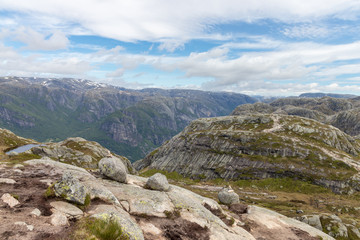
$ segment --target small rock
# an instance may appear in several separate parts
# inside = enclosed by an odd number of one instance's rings
[[[303,214],[305,212],[302,210],[296,210],[296,213],[299,214]]]
[[[14,169],[13,172],[20,173],[24,172],[23,171],[19,169]]]
[[[35,208],[30,214],[32,216],[37,217],[41,216],[41,211],[39,209]]]
[[[153,190],[164,191],[168,191],[170,188],[170,186],[167,180],[166,176],[160,173],[157,173],[155,174],[149,178],[148,179],[146,185],[147,187]]]
[[[231,188],[223,188],[218,194],[218,198],[221,203],[227,205],[236,204],[234,203],[239,203],[239,195],[234,192]]]
[[[65,214],[61,212],[57,211],[50,216],[51,218],[50,223],[54,226],[62,226],[69,225],[68,219],[67,218]]]
[[[12,167],[15,168],[24,168],[24,165],[20,164],[16,164]]]
[[[14,184],[17,182],[15,180],[8,178],[0,178],[0,183],[10,184]]]
[[[83,211],[81,210],[77,207],[69,203],[61,201],[56,201],[50,203],[51,206],[58,211],[63,213],[67,216],[71,218],[79,218],[83,215]]]
[[[53,180],[49,179],[42,179],[38,181],[45,183],[49,186],[51,186],[53,182]]]
[[[127,177],[126,168],[124,164],[119,158],[115,157],[110,157],[112,158],[104,158],[99,161],[98,166],[101,174],[102,174],[114,180],[122,183],[126,183],[127,181]]]
[[[28,231],[33,231],[34,230],[34,226],[33,225],[29,225],[24,222],[16,222],[13,224],[20,226],[25,226],[26,227]]]
[[[20,202],[8,193],[4,194],[3,194],[1,198],[2,200],[12,208],[19,204],[20,204]]]

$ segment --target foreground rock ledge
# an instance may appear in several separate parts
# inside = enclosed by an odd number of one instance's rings
[[[292,233],[293,239],[313,239],[319,235],[324,239],[334,239],[321,231],[306,224],[265,209],[249,206],[249,210],[243,214],[232,215],[235,223],[227,225],[212,211],[224,214],[227,219],[231,218],[228,212],[224,211],[216,201],[201,196],[190,191],[171,184],[168,192],[150,190],[145,188],[148,179],[128,174],[128,184],[107,179],[99,178],[96,174],[92,175],[85,170],[66,164],[60,164],[48,159],[26,161],[23,173],[18,173],[16,180],[18,182],[26,181],[30,178],[39,182],[43,179],[48,179],[54,182],[60,181],[69,171],[76,175],[77,180],[91,193],[90,189],[101,189],[112,195],[115,200],[106,202],[94,200],[84,212],[84,216],[112,218],[119,217],[119,223],[131,239],[172,239],[176,234],[180,234],[180,239],[194,239],[227,240],[240,239],[253,240],[272,236],[272,239],[284,240],[284,233]],[[23,239],[39,239],[40,234],[47,232],[59,234],[68,228],[64,216],[70,220],[73,211],[67,214],[59,214],[59,210],[54,213],[62,216],[59,222],[52,221],[55,226],[49,227],[50,219],[56,215],[49,216],[44,208],[44,214],[35,218],[28,215],[35,207],[40,207],[58,200],[50,199],[40,205],[34,205],[22,213],[22,203],[19,207],[18,215],[12,215],[15,221],[11,222],[4,222],[0,229],[11,229],[12,222],[22,221],[28,223],[28,221],[23,219],[26,215],[34,221],[34,230],[24,233]],[[238,226],[242,223],[252,223],[256,225],[249,225],[250,232]],[[3,208],[0,213],[10,215],[11,208]],[[42,195],[48,186],[44,183],[42,192],[32,193]],[[28,185],[29,190],[36,185]],[[210,206],[211,211],[207,208],[203,205]],[[9,168],[5,171],[14,171]],[[63,211],[68,211],[56,206]],[[67,222],[72,225],[72,220]],[[19,196],[21,200],[25,196]],[[24,179],[20,179],[23,174]],[[298,237],[297,233],[302,233]],[[90,188],[89,181],[92,184]],[[269,226],[277,226],[273,228]]]

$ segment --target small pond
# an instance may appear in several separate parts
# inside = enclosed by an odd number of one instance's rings
[[[11,150],[5,153],[8,154],[12,153],[14,152],[20,154],[18,153],[22,153],[34,147],[41,146],[38,144],[27,144]]]

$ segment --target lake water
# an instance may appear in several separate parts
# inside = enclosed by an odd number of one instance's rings
[[[34,147],[41,146],[38,144],[27,144],[29,145],[24,145],[14,149],[13,149],[9,151],[5,153],[8,154],[9,154],[13,152],[20,153],[22,153]]]

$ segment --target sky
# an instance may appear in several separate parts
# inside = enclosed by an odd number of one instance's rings
[[[214,91],[228,91],[252,95],[275,96],[297,95],[306,92],[320,92],[343,93],[360,95],[360,1],[354,0],[141,0],[0,0],[0,76],[51,77],[66,77],[86,79],[123,87],[136,89],[157,87],[162,88],[181,88]]]

